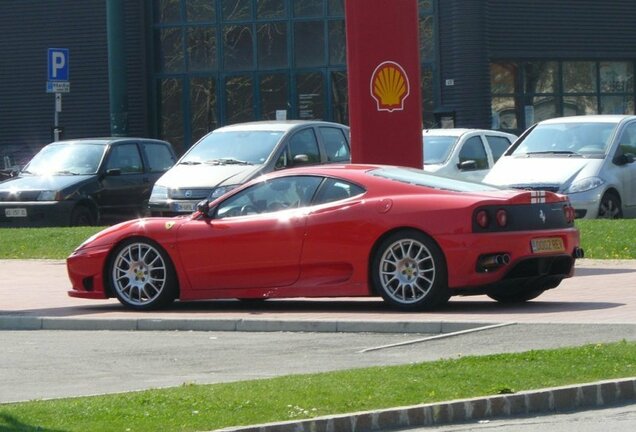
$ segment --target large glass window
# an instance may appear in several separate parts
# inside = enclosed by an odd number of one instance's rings
[[[199,77],[193,77],[190,81],[190,102],[191,106],[190,110],[192,142],[195,142],[206,134],[219,126],[217,111],[217,104],[216,81],[214,78]]]
[[[156,41],[157,49],[157,55],[156,59],[157,63],[157,70],[164,72],[179,72],[185,69],[184,63],[183,40],[182,32],[181,28],[169,28],[161,28],[157,33]]]
[[[222,10],[222,15],[224,20],[227,21],[248,20],[252,18],[252,0],[221,0]]]
[[[319,73],[298,74],[296,86],[298,91],[297,101],[298,111],[298,118],[303,119],[323,119],[325,115],[324,90],[323,76]]]
[[[283,18],[287,16],[286,4],[285,0],[257,0],[257,19],[264,19]]]
[[[188,55],[188,65],[190,71],[196,71],[216,69],[217,65],[216,56],[217,56],[216,35],[216,31],[215,27],[193,27],[188,30],[188,45],[187,49]]]
[[[634,63],[630,61],[568,61],[560,62],[552,61],[514,62],[499,62],[491,64],[492,120],[492,128],[510,130],[518,133],[537,122],[553,117],[602,113],[613,114],[634,114]]]
[[[261,119],[272,120],[277,118],[277,111],[283,111],[287,112],[288,90],[288,76],[285,74],[270,74],[261,76],[259,85],[260,99]]]
[[[160,137],[172,144],[177,154],[181,154],[185,151],[184,144],[184,132],[182,110],[183,84],[182,79],[170,78],[161,80],[158,91],[160,103]]]
[[[210,22],[215,21],[216,17],[216,9],[215,0],[186,0],[186,14],[188,22]]]
[[[232,76],[225,79],[225,89],[227,112],[227,123],[230,124],[255,120],[254,108],[253,87],[252,79],[248,76]]]
[[[233,25],[224,27],[224,68],[227,70],[241,70],[250,69],[254,68],[253,49],[252,27],[245,25]]]
[[[294,16],[297,17],[315,17],[323,15],[324,7],[324,0],[304,0],[300,1],[292,1],[293,6]]]
[[[348,105],[348,84],[346,71],[335,71],[331,73],[331,89],[332,111],[332,117],[333,121],[344,124],[349,124]]]
[[[325,48],[324,21],[303,21],[294,23],[294,56],[295,60],[294,65],[299,68],[306,67],[324,66],[325,62]]]
[[[288,59],[287,38],[287,24],[283,22],[277,22],[260,25],[257,33],[258,43],[258,67],[262,69],[281,68],[287,68],[289,65]]]

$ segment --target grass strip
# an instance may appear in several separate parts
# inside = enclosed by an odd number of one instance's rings
[[[110,395],[0,405],[0,431],[158,431],[192,431],[211,430],[234,425],[245,425],[308,418],[326,415],[507,393],[616,378],[636,376],[636,342],[623,342],[550,350],[535,350],[522,353],[473,356],[400,366],[364,368],[328,373],[287,376],[269,379],[210,385],[185,384],[175,388]]]
[[[65,259],[76,247],[93,234],[99,231],[105,227],[78,227],[74,228],[0,228],[0,259]],[[577,220],[575,225],[579,228],[581,235],[581,244],[585,251],[586,258],[599,259],[636,259],[636,219],[622,220]]]

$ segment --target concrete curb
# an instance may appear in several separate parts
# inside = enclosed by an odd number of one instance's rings
[[[594,383],[566,386],[501,395],[387,409],[321,417],[305,420],[271,423],[241,427],[231,427],[216,430],[226,432],[369,432],[414,427],[461,423],[478,420],[572,411],[636,402],[636,377],[617,380],[602,381]]]
[[[432,321],[428,322],[392,321],[329,320],[325,321],[262,319],[186,319],[132,318],[72,318],[40,317],[13,315],[0,315],[0,330],[99,330],[126,331],[228,331],[251,332],[352,332],[393,333],[416,333],[437,334],[450,333],[493,325],[489,322],[458,322]]]

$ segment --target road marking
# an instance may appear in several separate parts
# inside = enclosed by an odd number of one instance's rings
[[[508,326],[517,324],[515,322],[509,322],[503,323],[473,328],[471,329],[437,335],[424,338],[407,341],[386,345],[375,347],[367,348],[357,352],[359,353],[363,353],[385,349],[408,345],[411,345],[419,343],[437,339],[447,338],[470,333]]]

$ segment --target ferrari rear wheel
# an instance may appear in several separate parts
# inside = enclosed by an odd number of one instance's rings
[[[438,307],[447,302],[450,296],[447,284],[447,269],[443,253],[434,241],[419,231],[411,230],[405,230],[394,233],[382,241],[377,250],[372,262],[372,282],[375,289],[387,302],[398,309],[410,311],[415,310],[428,310]]]
[[[110,287],[120,302],[127,307],[138,310],[146,310],[159,308],[173,302],[177,294],[176,274],[170,259],[164,250],[154,242],[148,239],[131,239],[118,246],[109,262]]]

